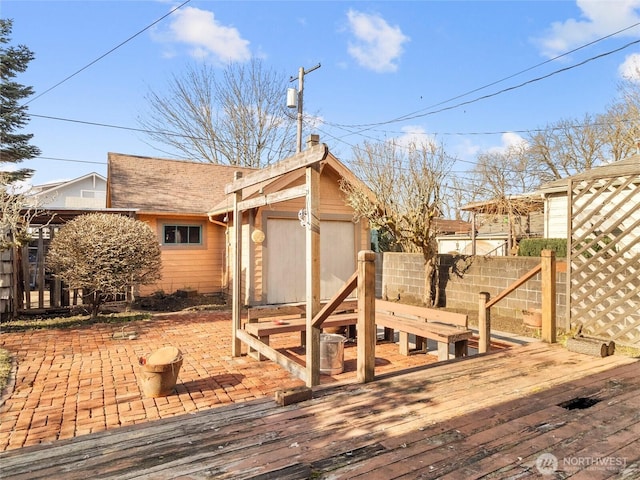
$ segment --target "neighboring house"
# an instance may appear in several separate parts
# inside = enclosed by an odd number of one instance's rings
[[[505,211],[504,200],[499,202],[491,201],[476,202],[466,205],[461,210],[471,212],[472,219],[470,231],[466,234],[458,234],[454,237],[446,238],[440,245],[444,247],[456,246],[453,248],[441,248],[438,253],[455,253],[469,255],[482,255],[505,256],[510,255],[513,250],[513,236],[508,235],[510,231],[514,233],[516,241],[526,238],[538,238],[543,236],[543,202],[538,195],[529,194],[513,196],[508,199],[511,204],[510,213]]]
[[[38,290],[37,305],[30,304],[37,301],[32,298],[23,305],[41,308],[59,306],[68,302],[68,291],[59,286],[54,288],[54,281],[47,268],[45,260],[49,244],[56,231],[69,221],[80,215],[101,212],[133,216],[133,212],[127,208],[115,210],[106,208],[106,177],[93,172],[74,179],[33,186],[26,196],[26,209],[30,209],[35,216],[31,218],[29,231],[32,238],[29,243],[16,259],[23,264],[21,273],[18,277],[21,284],[19,291],[26,292],[25,300],[30,298],[30,290]],[[45,291],[49,292],[48,297],[43,296]]]
[[[255,169],[109,153],[107,207],[136,209],[137,218],[148,223],[157,233],[162,253],[162,279],[154,285],[139,288],[142,296],[161,290],[169,294],[179,289],[192,288],[202,293],[230,292],[231,264],[230,228],[233,224],[233,198],[224,193],[225,186],[233,181],[235,172],[252,173]],[[296,199],[272,205],[259,206],[249,211],[243,218],[243,235],[250,235],[252,248],[243,250],[243,280],[250,274],[253,282],[244,282],[243,298],[246,304],[259,304],[304,301],[305,286],[304,231],[298,218],[299,211],[304,207],[304,199]],[[345,205],[339,183],[343,176],[353,180],[353,174],[330,153],[322,163],[320,194],[322,296],[327,297],[334,293],[356,269],[357,251],[370,248],[367,222],[353,223],[354,212]],[[256,198],[283,188],[304,183],[304,173],[292,172],[255,188],[245,199]]]
[[[106,191],[107,179],[94,172],[71,180],[33,186],[28,195],[30,200],[30,204],[38,208],[55,209],[102,209],[106,207]]]
[[[464,252],[470,242],[472,225],[471,223],[460,220],[456,220],[436,218],[435,225],[437,232],[436,240],[438,244],[438,253],[452,253],[459,254]]]
[[[640,155],[634,155],[625,159],[605,165],[597,167],[591,169],[569,177],[557,180],[544,184],[534,193],[540,195],[544,201],[544,238],[567,238],[568,228],[568,191],[569,181],[575,182],[595,180],[595,179],[613,177],[636,170],[640,173]],[[637,202],[640,203],[640,197]]]
[[[154,285],[140,287],[139,295],[147,295],[159,291],[172,293],[179,289],[195,289],[202,293],[220,292],[227,288],[225,273],[227,252],[226,225],[221,222],[210,222],[207,212],[210,208],[225,198],[224,186],[233,180],[235,170],[249,173],[250,169],[196,162],[170,160],[113,153],[108,153],[107,204],[108,208],[130,208],[136,210],[136,218],[149,224],[156,233],[161,248],[162,262],[162,279]]]

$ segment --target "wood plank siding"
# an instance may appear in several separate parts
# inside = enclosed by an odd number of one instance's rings
[[[208,221],[207,217],[187,217],[183,216],[159,217],[147,215],[140,215],[139,219],[149,224],[158,234],[158,240],[161,245],[162,269],[162,278],[154,284],[140,287],[140,295],[149,295],[159,291],[171,293],[179,289],[188,288],[196,289],[200,293],[217,293],[226,289],[226,274],[227,270],[226,261],[225,228]],[[164,224],[185,224],[202,226],[202,245],[164,245],[162,239],[162,232]]]

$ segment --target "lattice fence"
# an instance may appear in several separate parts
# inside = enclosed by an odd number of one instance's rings
[[[578,181],[573,179],[569,184],[570,250],[570,263],[568,295],[570,306],[570,321],[573,328],[581,326],[583,334],[614,341],[620,344],[640,346],[640,208],[640,175],[638,169],[627,168],[625,172],[606,178],[592,178]]]

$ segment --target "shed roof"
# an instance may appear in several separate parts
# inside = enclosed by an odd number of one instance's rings
[[[232,181],[236,171],[251,172],[255,169],[224,165],[129,155],[109,152],[108,160],[107,207],[136,209],[141,213],[175,213],[205,215],[212,207],[222,201],[225,196],[224,189],[226,184]]]
[[[459,220],[452,219],[434,218],[434,224],[439,234],[445,234],[468,233],[471,231],[472,225],[470,222]]]
[[[575,181],[590,180],[600,178],[614,177],[619,175],[640,174],[640,155],[636,154],[621,160],[604,165],[592,168],[574,175],[546,183],[541,186],[538,191],[543,194],[545,193],[566,191],[568,187],[568,179]]]

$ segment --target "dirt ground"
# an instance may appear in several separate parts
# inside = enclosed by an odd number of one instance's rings
[[[159,293],[151,296],[138,298],[132,306],[133,310],[156,312],[172,312],[188,310],[194,311],[219,309],[228,307],[226,300],[222,294],[213,294],[207,295],[176,292],[172,294],[163,294]]]

